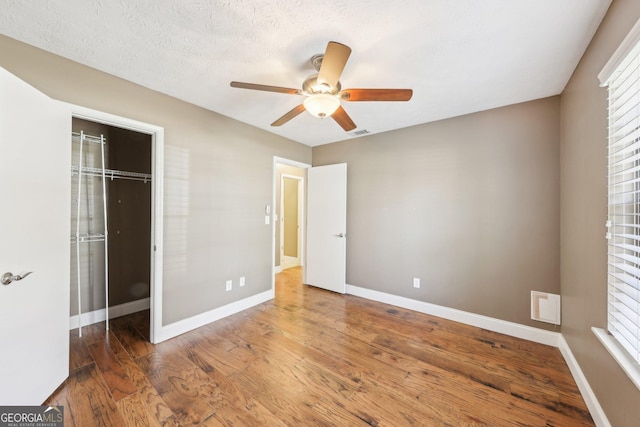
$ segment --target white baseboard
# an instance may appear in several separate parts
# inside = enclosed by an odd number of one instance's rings
[[[160,330],[157,334],[157,342],[161,342],[198,328],[207,324],[250,308],[274,298],[275,293],[273,289],[252,296],[200,314],[191,317],[171,324],[162,326]]]
[[[292,257],[283,255],[281,258],[281,268],[282,270],[294,267],[301,265],[300,260],[298,257]]]
[[[564,337],[561,335],[559,339],[559,348],[568,366],[584,400],[597,427],[612,427],[605,414],[587,380]]]
[[[283,270],[282,265],[278,265],[280,266],[275,266],[274,269],[274,274],[277,274],[282,272]]]
[[[109,307],[109,317],[110,319],[119,317],[140,311],[145,310],[150,308],[150,299],[149,297],[115,306]],[[85,326],[105,321],[106,317],[104,307],[103,309],[95,310],[90,312],[82,313],[82,325]],[[79,328],[79,316],[75,315],[70,317],[69,330]]]
[[[357,296],[435,316],[504,334],[551,346],[558,347],[560,334],[556,332],[541,329],[489,317],[429,303],[391,294],[350,285],[346,285],[346,293]]]

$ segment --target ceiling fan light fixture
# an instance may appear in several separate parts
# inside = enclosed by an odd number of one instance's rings
[[[311,114],[316,117],[323,118],[331,115],[337,110],[340,105],[340,100],[336,96],[325,93],[320,93],[318,94],[310,95],[303,102],[305,109]]]
[[[341,105],[341,101],[410,101],[413,91],[410,89],[377,89],[357,88],[347,89],[343,91],[339,79],[351,53],[351,48],[343,44],[330,40],[324,53],[313,57],[312,62],[318,73],[310,76],[304,80],[301,90],[283,87],[234,81],[230,83],[231,87],[256,90],[302,96],[305,97],[303,103],[299,104],[272,123],[271,126],[280,127],[306,110],[315,117],[322,118],[329,116],[347,133],[358,127]]]

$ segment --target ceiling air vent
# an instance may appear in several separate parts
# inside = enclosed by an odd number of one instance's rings
[[[356,136],[360,136],[365,135],[370,133],[371,132],[365,129],[361,129],[363,130],[352,131],[354,132],[349,132],[349,135],[356,137]]]

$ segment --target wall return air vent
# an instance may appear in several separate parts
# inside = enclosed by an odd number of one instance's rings
[[[531,319],[534,320],[545,322],[557,325],[561,325],[561,310],[560,295],[534,291],[531,291]]]

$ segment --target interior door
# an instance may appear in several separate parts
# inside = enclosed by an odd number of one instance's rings
[[[71,113],[62,103],[54,101],[0,67],[0,253],[0,276],[10,272],[15,276],[26,276],[7,285],[0,284],[0,405],[40,405],[68,377],[69,346],[70,162]]]
[[[346,293],[346,219],[347,187],[347,164],[336,164],[311,168],[307,170],[307,257],[305,271],[305,283],[339,293]]]

